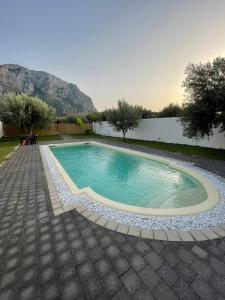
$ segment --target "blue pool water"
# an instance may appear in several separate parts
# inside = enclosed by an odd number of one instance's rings
[[[163,163],[122,152],[99,145],[87,144],[82,145],[61,147],[51,147],[52,152],[61,164],[70,177],[79,188],[89,187],[99,194],[109,199],[129,205],[152,208],[174,208],[190,206],[204,201],[207,197],[207,193],[201,184],[192,177],[184,173],[174,169]]]

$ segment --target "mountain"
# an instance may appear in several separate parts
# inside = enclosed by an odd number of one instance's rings
[[[40,71],[31,70],[21,66],[13,64],[6,64],[4,65],[0,65],[0,95],[6,93],[10,92],[21,93],[25,93],[32,96],[37,96],[52,106],[56,109],[56,114],[59,116],[76,113],[85,113],[97,111],[90,97],[81,92],[78,87],[74,84],[66,82],[57,77],[46,72]]]

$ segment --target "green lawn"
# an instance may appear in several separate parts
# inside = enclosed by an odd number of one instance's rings
[[[37,140],[41,142],[47,141],[51,141],[62,140],[62,137],[59,135],[50,135],[48,136],[39,136]]]
[[[154,148],[167,151],[181,153],[189,155],[193,155],[206,158],[211,159],[225,160],[225,150],[221,149],[215,149],[196,146],[193,146],[177,144],[159,142],[147,141],[130,139],[126,139],[125,143],[121,138],[107,137],[102,138],[100,135],[71,135],[75,138],[84,139],[93,139],[93,138],[98,140],[105,141],[103,140],[110,141],[124,143],[143,146],[150,148]]]
[[[0,138],[0,164],[2,163],[7,156],[8,155],[13,151],[18,144],[18,141],[8,141],[2,142]]]
[[[10,137],[2,137],[4,138],[0,138],[0,165],[6,157],[14,150],[17,145],[19,145],[19,140],[18,138]],[[38,137],[38,141],[42,142],[43,141],[52,141],[61,140],[62,138],[58,135],[53,135],[49,136],[42,136]]]

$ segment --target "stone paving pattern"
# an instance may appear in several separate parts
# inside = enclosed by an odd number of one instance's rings
[[[33,300],[38,299],[113,299],[118,300],[135,299],[142,300],[155,299],[159,300],[188,299],[220,300],[225,299],[225,238],[211,241],[197,242],[167,242],[137,238],[106,229],[90,221],[74,210],[70,211],[58,216],[54,217],[51,206],[41,158],[38,146],[28,146],[19,148],[0,169],[0,300],[11,299]],[[199,163],[204,167],[221,175],[225,175],[225,163],[200,159]]]

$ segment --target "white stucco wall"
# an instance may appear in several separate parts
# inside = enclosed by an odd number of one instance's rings
[[[0,139],[3,135],[3,131],[2,122],[0,120]]]
[[[179,121],[179,118],[153,118],[151,119],[145,119],[140,121],[138,128],[129,131],[126,136],[129,138],[153,141],[158,141],[172,143],[194,145],[213,148],[220,148],[225,149],[225,134],[220,132],[216,128],[214,131],[214,135],[208,139],[207,138],[198,140],[194,139],[190,139],[183,136],[183,130],[182,126]],[[98,122],[93,124],[93,129],[95,133],[107,136],[122,137],[122,133],[114,130],[107,122],[103,122],[99,123]]]

